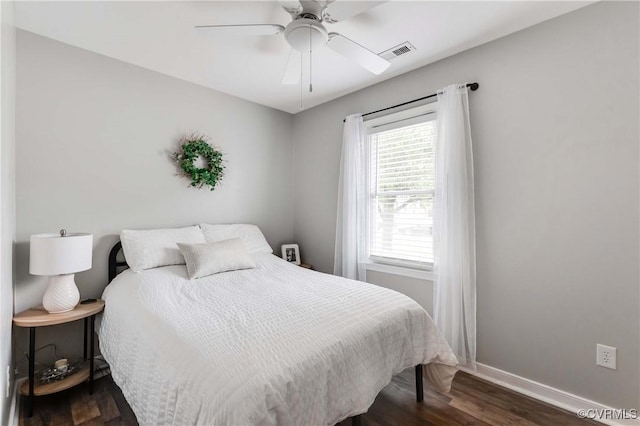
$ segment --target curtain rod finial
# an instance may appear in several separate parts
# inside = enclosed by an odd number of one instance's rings
[[[479,86],[480,85],[476,82],[469,84],[469,88],[471,91],[475,91],[478,90]]]

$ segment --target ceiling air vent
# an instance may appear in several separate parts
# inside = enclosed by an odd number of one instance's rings
[[[411,52],[417,50],[412,44],[407,41],[391,48],[379,54],[383,58],[387,60],[392,60],[399,56],[404,55]]]

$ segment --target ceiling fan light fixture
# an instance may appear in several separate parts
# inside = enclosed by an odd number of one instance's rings
[[[300,51],[309,51],[310,46],[314,49],[325,45],[328,40],[328,32],[321,23],[313,19],[301,18],[295,20],[288,24],[284,31],[284,36],[293,49]]]

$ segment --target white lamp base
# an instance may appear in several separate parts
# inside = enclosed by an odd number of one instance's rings
[[[74,274],[63,274],[65,275],[50,276],[49,280],[50,283],[43,297],[43,307],[50,313],[58,313],[67,312],[73,310],[78,303],[80,298],[79,292],[74,281]]]

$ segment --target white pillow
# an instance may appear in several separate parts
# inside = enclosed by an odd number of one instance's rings
[[[188,274],[190,279],[198,278],[222,272],[244,269],[255,268],[256,266],[246,249],[241,239],[236,238],[214,243],[196,244],[177,244],[185,259]]]
[[[217,242],[235,238],[240,238],[244,244],[249,253],[263,252],[268,253],[273,253],[273,250],[258,227],[250,224],[218,224],[214,225],[206,224],[200,224],[206,242]]]
[[[126,261],[130,268],[135,272],[139,272],[143,270],[162,266],[180,264],[185,264],[185,260],[176,243],[204,243],[205,240],[201,230],[198,226],[189,226],[191,227],[168,229],[142,230],[122,230],[120,237]]]

